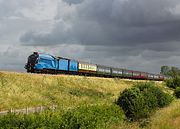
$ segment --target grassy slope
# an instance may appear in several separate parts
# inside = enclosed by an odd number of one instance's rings
[[[0,72],[0,110],[8,109],[13,107],[16,108],[20,108],[28,106],[32,106],[47,105],[57,104],[64,107],[69,107],[76,106],[82,103],[92,104],[99,103],[110,103],[114,101],[118,96],[120,91],[122,91],[126,88],[132,87],[131,86],[138,81],[135,81],[118,79],[106,78],[90,77],[78,76],[56,75],[48,75],[32,74],[28,74],[8,72]]]
[[[165,108],[161,109],[156,112],[155,113],[155,114],[151,116],[150,120],[147,120],[150,122],[142,129],[180,129],[180,100],[175,100],[171,105]],[[135,122],[125,122],[119,125],[112,125],[111,129],[141,129],[140,126],[140,125],[142,122],[141,123]]]
[[[75,107],[81,104],[92,104],[111,103],[115,101],[121,91],[122,91],[126,88],[130,88],[134,83],[137,83],[137,81],[118,79],[90,77],[77,76],[57,75],[46,75],[28,74],[8,72],[0,72],[0,110],[8,109],[13,107],[16,108],[23,108],[27,106],[31,107],[34,106],[45,105],[49,105],[56,104],[66,109],[66,107]],[[148,128],[155,129],[168,129],[170,128],[175,129],[179,127],[180,123],[180,101],[173,102],[173,104],[166,108],[162,109],[155,114],[152,119]],[[123,128],[123,129],[127,128],[131,129],[138,128],[138,123],[134,123],[132,124],[128,123],[124,123],[124,125],[113,125],[112,128]],[[163,83],[159,82],[156,82],[158,86],[162,88],[168,92],[172,92],[170,90],[163,87]]]
[[[155,115],[152,116],[150,126],[146,128],[149,129],[180,129],[180,100],[177,100],[173,102],[170,106],[160,110],[161,111],[156,112]]]

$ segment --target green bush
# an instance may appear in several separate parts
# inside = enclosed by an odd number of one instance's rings
[[[147,110],[145,105],[145,101],[143,95],[142,95],[140,90],[139,89],[134,87],[134,88],[124,90],[123,92],[118,99],[116,103],[120,106],[121,106],[124,111],[126,116],[131,119],[138,119],[142,118],[147,117],[148,113],[145,111]]]
[[[143,96],[145,101],[145,105],[147,109],[153,109],[158,106],[157,95],[156,97],[154,93],[155,93],[157,89],[154,85],[154,83],[139,83],[134,86],[137,87],[140,91],[140,92]]]
[[[177,97],[175,98],[180,98],[180,87],[177,87],[174,92],[174,95]]]
[[[173,100],[173,97],[167,93],[162,92],[159,88],[159,91],[157,91],[156,95],[158,102],[158,107],[161,108],[162,108],[169,105]]]
[[[176,87],[180,87],[180,77],[178,76],[175,77],[170,79],[167,79],[166,81],[166,85],[171,88],[176,89]]]
[[[20,128],[24,129],[28,128],[32,129],[36,128],[51,129],[49,128],[55,129],[59,129],[57,128],[64,129],[85,129],[104,128],[108,128],[111,124],[115,124],[122,121],[125,117],[123,110],[118,106],[114,104],[112,105],[106,105],[86,106],[82,106],[75,109],[73,109],[69,111],[61,111],[61,110],[53,112],[54,111],[47,111],[40,113],[30,114],[26,115],[22,114],[9,114],[4,116],[0,116],[0,128],[15,128],[19,129]]]
[[[55,113],[55,112],[50,111],[46,111],[46,112],[31,114],[25,115],[27,114],[9,114],[4,116],[0,116],[0,127],[4,129],[8,128],[15,128],[19,129],[20,128],[24,129],[28,128],[32,129],[37,128],[58,128],[61,122],[61,116],[62,112],[59,111]]]
[[[127,117],[133,120],[149,117],[152,112],[159,107],[161,108],[162,107],[166,106],[171,103],[172,99],[172,96],[168,95],[170,94],[165,93],[162,91],[157,87],[156,88],[154,83],[137,83],[133,88],[124,90],[122,94],[121,93],[116,103],[120,106],[121,106],[125,113]]]
[[[168,105],[172,102],[173,98],[172,96],[167,93],[163,92],[160,88],[156,87],[155,84],[150,82],[151,83],[140,83],[136,85],[135,86],[139,88],[142,94],[143,94],[148,105],[148,107],[154,108],[158,107],[162,108],[160,107],[164,107]]]
[[[172,78],[170,79],[165,80],[166,86],[170,88],[175,88],[175,87],[173,83],[173,79]]]
[[[125,116],[122,110],[116,105],[98,105],[96,106],[84,106],[79,108],[72,111],[67,112],[67,113],[62,116],[62,123],[60,127],[60,128],[65,129],[79,129],[79,128],[83,129],[87,129],[104,128],[108,128],[108,127],[111,123],[115,123],[120,122],[125,118]]]

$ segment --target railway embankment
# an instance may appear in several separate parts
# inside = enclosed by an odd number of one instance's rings
[[[61,75],[34,74],[21,73],[11,72],[0,72],[0,110],[6,110],[12,108],[20,108],[36,106],[49,105],[60,105],[63,107],[71,107],[76,106],[80,104],[87,103],[87,102],[92,104],[95,103],[108,103],[114,101],[118,97],[119,93],[126,88],[130,88],[134,84],[138,82],[146,82],[144,81],[132,80],[112,78],[88,77],[83,76]],[[163,82],[155,82],[158,86],[163,87]]]
[[[55,127],[58,122],[62,124],[67,125],[66,118],[78,118],[82,124],[87,124],[88,120],[92,121],[96,119],[97,124],[101,125],[101,123],[106,122],[106,123],[110,122],[109,125],[104,127],[125,129],[123,128],[133,129],[140,128],[141,122],[130,122],[122,120],[125,119],[121,109],[114,105],[112,105],[118,97],[120,93],[127,88],[131,88],[135,84],[139,82],[147,82],[144,80],[133,80],[114,78],[87,77],[85,76],[59,75],[36,74],[32,74],[12,72],[8,72],[0,71],[0,111],[12,109],[22,109],[28,107],[34,107],[43,106],[56,105],[61,108],[55,113],[50,111],[37,114],[31,114],[27,116],[19,115],[21,116],[1,117],[0,124],[5,120],[8,121],[14,120],[18,123],[17,119],[21,122],[33,123],[33,120],[40,123],[47,122],[54,123]],[[179,109],[180,107],[180,100],[175,100],[170,106],[160,109],[155,113],[148,120],[143,122],[148,126],[143,128],[152,129],[164,129],[165,126],[169,128],[178,128],[180,123],[179,119],[180,115]],[[172,90],[166,87],[164,82],[157,82],[153,82],[164,91],[172,94]],[[81,121],[81,118],[87,118],[87,121]],[[117,117],[118,112],[121,116]],[[70,108],[72,111],[68,112]],[[121,122],[117,123],[115,121],[119,121]],[[43,120],[38,122],[37,120]],[[111,122],[115,122],[112,124]]]

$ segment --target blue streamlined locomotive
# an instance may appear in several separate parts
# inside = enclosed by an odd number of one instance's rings
[[[161,81],[165,79],[165,75],[146,73],[148,72],[143,72],[130,70],[118,68],[114,68],[101,65],[86,63],[88,62],[83,62],[65,58],[61,57],[55,57],[51,55],[42,53],[34,52],[33,54],[28,57],[28,60],[25,66],[25,70],[26,68],[27,72],[36,73],[47,73],[56,74],[61,73],[66,74],[70,74],[85,75],[94,76],[113,77],[126,78],[133,79],[137,79],[156,80]]]

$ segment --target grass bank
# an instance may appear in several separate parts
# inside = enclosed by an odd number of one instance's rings
[[[177,100],[175,101],[169,106],[165,108],[160,110],[154,114],[151,118],[149,126],[148,125],[147,129],[180,129],[180,100]]]
[[[124,79],[108,78],[90,77],[80,76],[58,75],[53,75],[31,74],[10,72],[0,72],[0,110],[6,110],[12,108],[21,108],[38,106],[42,106],[42,105],[46,106],[54,104],[60,106],[64,113],[69,107],[73,109],[74,108],[81,107],[81,105],[111,105],[118,97],[120,92],[127,88],[129,88],[133,85],[138,82],[146,82],[144,81],[130,80]],[[176,100],[178,101],[173,102],[170,106],[160,110],[155,113],[150,119],[145,129],[178,129],[180,124],[180,101]],[[137,122],[133,123],[125,121],[118,123],[114,123],[107,128],[114,129],[114,128],[121,129],[139,129],[140,123]],[[172,91],[168,88],[164,87],[164,83],[160,82],[155,82],[157,86],[167,92],[172,93]],[[78,110],[76,114],[81,114]],[[119,119],[118,117],[114,119]]]
[[[118,96],[120,91],[122,91],[126,88],[130,88],[134,83],[137,83],[137,81],[127,80],[123,79],[107,78],[92,77],[64,75],[53,75],[31,74],[22,73],[8,72],[0,72],[0,110],[6,110],[10,108],[20,108],[44,105],[50,105],[55,104],[64,107],[72,107],[77,106],[81,104],[88,103],[86,104],[112,103]],[[162,84],[156,81],[160,87]]]
[[[144,121],[147,122],[147,125],[143,128],[142,129],[176,129],[180,129],[180,100],[175,100],[174,102],[167,107],[161,109],[157,111],[152,115],[148,121]],[[118,129],[141,129],[141,128],[140,127],[142,123],[141,121],[140,123],[138,122],[133,123],[127,122],[123,122],[125,123],[116,126],[117,128]]]

